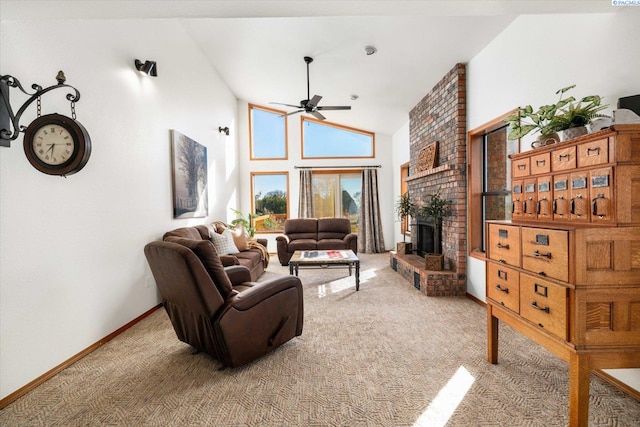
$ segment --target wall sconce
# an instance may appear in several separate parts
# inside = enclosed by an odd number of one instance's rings
[[[143,62],[137,59],[136,59],[134,63],[137,70],[146,75],[156,77],[157,75],[157,65],[155,61],[151,61],[147,60],[143,63]]]
[[[219,127],[218,129],[220,133],[225,133],[228,137],[229,133],[229,128],[227,127]]]

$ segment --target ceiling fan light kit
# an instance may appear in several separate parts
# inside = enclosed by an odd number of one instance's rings
[[[307,99],[301,100],[299,105],[287,104],[286,103],[270,102],[270,104],[281,105],[293,108],[297,108],[298,110],[284,114],[286,116],[304,112],[312,115],[319,120],[325,120],[326,118],[319,112],[322,110],[350,110],[352,106],[318,106],[318,104],[323,97],[319,95],[314,95],[314,97],[310,97],[309,65],[313,61],[312,57],[305,56],[304,58],[307,68]]]

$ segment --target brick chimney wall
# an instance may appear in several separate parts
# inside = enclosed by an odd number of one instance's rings
[[[449,295],[464,295],[466,291],[467,193],[466,170],[466,69],[465,64],[457,64],[443,78],[410,112],[410,175],[408,179],[408,190],[414,202],[421,206],[429,195],[439,191],[442,198],[451,201],[451,215],[445,219],[442,228],[442,251],[445,261],[445,269],[454,272]],[[419,152],[435,140],[439,144],[437,161],[434,169],[418,172]],[[412,242],[415,248],[417,233],[413,233]]]

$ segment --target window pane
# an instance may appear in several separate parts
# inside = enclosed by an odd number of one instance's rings
[[[283,113],[276,110],[269,110],[250,105],[251,159],[287,159],[286,140],[286,118]]]
[[[357,174],[351,175],[341,175],[340,179],[342,195],[341,205],[342,217],[350,219],[351,225],[352,232],[357,232],[358,217],[359,215],[362,183],[361,176]]]
[[[362,183],[360,174],[314,174],[312,178],[312,183],[314,202],[314,214],[315,218],[330,217],[346,218],[350,219],[352,232],[357,232],[357,226],[360,208],[361,190]]]
[[[288,184],[288,174],[284,173],[280,174],[253,174],[252,187],[254,206],[253,212],[256,216],[253,221],[256,231],[266,231],[271,232],[283,230],[283,225],[288,216],[287,194]]]
[[[334,175],[312,175],[312,182],[314,206],[314,215],[316,218],[331,217],[335,216],[335,198],[336,181]]]
[[[485,220],[511,220],[511,199],[510,195],[489,195],[484,197],[484,212]]]
[[[312,120],[307,118],[302,118],[303,136],[303,158],[352,157],[374,157],[374,134],[366,131],[358,131],[354,129],[349,129]]]

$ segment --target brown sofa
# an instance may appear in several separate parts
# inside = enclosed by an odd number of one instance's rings
[[[253,282],[247,268],[239,265],[224,268],[211,240],[198,240],[168,235],[169,241],[155,241],[145,245],[144,252],[163,300],[163,305],[170,319],[178,339],[214,357],[226,367],[234,367],[246,364],[264,355],[302,333],[303,323],[303,292],[300,280],[295,276],[281,275],[259,282]]]
[[[256,246],[247,250],[242,250],[238,253],[234,254],[218,254],[223,266],[241,265],[248,268],[251,275],[251,280],[256,281],[263,273],[268,263],[267,243],[267,239],[256,239],[258,244],[262,245],[262,248]],[[219,233],[223,230],[213,224],[209,226],[205,225],[198,225],[191,227],[185,227],[176,229],[165,233],[162,240],[167,240],[168,237],[181,237],[193,240],[210,240],[210,234],[214,229]]]
[[[286,266],[296,250],[351,250],[357,254],[357,234],[351,233],[351,227],[350,220],[345,218],[301,218],[299,219],[289,219],[284,222],[284,234],[276,237],[278,258],[282,266]]]

